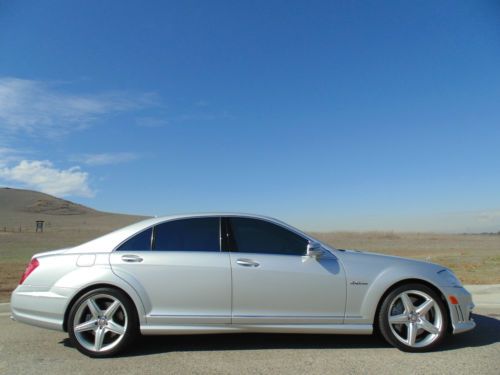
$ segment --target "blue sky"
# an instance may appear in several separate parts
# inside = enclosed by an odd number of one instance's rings
[[[38,1],[0,2],[0,7],[0,185],[40,190],[107,211],[159,215],[182,212],[215,211],[239,211],[269,214],[308,230],[368,230],[500,231],[500,4],[495,1],[263,1],[249,2],[219,1],[108,1]]]

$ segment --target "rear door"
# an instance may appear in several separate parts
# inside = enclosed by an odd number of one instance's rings
[[[282,226],[260,219],[236,217],[231,217],[226,219],[223,227],[227,238],[226,247],[230,250],[233,287],[233,300],[232,323],[237,324],[327,324],[342,323],[344,318],[346,295],[345,274],[336,257],[325,250],[325,255],[317,259],[305,255],[308,240]]]
[[[231,307],[231,275],[229,254],[220,250],[220,217],[204,217],[199,218],[180,219],[163,223],[138,234],[123,244],[111,254],[110,260],[113,271],[137,289],[143,300],[147,313],[147,319],[149,324],[161,324],[188,323],[192,324],[221,323],[230,323]]]

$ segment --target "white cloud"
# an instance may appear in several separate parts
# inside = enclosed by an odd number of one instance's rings
[[[117,153],[106,153],[90,154],[86,154],[76,159],[88,165],[96,166],[122,163],[138,159],[139,156],[137,154],[128,152],[121,152]]]
[[[40,161],[35,160],[31,161],[27,160],[23,160],[13,167],[0,167],[0,178],[9,181],[20,183],[28,187],[50,194],[58,196],[66,196],[71,195],[85,197],[93,197],[94,193],[88,185],[88,173],[81,171],[79,167],[74,167],[64,170],[56,169],[51,162],[46,160]]]
[[[71,94],[58,89],[58,84],[39,81],[14,78],[0,78],[0,130],[6,131],[10,133],[35,133],[50,137],[70,132],[71,130],[84,128],[100,117],[111,114],[135,110],[155,105],[155,95],[146,93],[134,94],[122,92],[114,92],[91,94]]]

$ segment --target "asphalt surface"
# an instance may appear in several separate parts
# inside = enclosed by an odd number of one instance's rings
[[[313,335],[248,334],[183,336],[149,336],[141,338],[133,350],[120,357],[105,359],[91,359],[82,355],[71,346],[65,333],[41,329],[10,321],[7,304],[0,305],[0,374],[83,374],[94,373],[101,374],[184,374],[321,374],[332,373],[353,374],[500,374],[500,309],[489,308],[483,311],[480,307],[474,317],[478,325],[474,331],[451,337],[439,351],[421,354],[404,353],[387,345],[383,340],[375,336]]]

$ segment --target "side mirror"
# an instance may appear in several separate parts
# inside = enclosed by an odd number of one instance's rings
[[[306,255],[315,258],[317,258],[324,254],[320,243],[316,242],[309,242],[307,245],[306,251]]]

